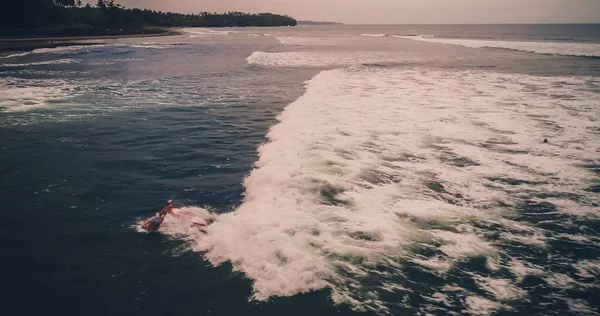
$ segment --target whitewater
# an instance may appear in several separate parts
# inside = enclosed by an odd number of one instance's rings
[[[589,133],[597,127],[600,100],[597,93],[585,92],[570,96],[570,85],[599,87],[594,79],[546,78],[473,72],[428,70],[386,70],[359,68],[323,72],[309,82],[304,96],[286,108],[268,135],[269,142],[259,148],[260,158],[255,169],[245,181],[246,193],[244,204],[233,213],[222,216],[193,247],[206,252],[206,257],[215,264],[227,261],[254,280],[255,298],[291,295],[328,286],[332,287],[334,300],[380,310],[398,302],[383,302],[380,297],[388,292],[400,294],[409,291],[396,283],[406,279],[406,264],[434,275],[444,276],[459,262],[482,255],[492,275],[470,275],[493,300],[464,288],[426,290],[430,300],[458,292],[468,300],[483,301],[498,310],[505,300],[525,298],[526,294],[511,279],[529,274],[525,267],[548,279],[557,276],[503,248],[513,243],[540,249],[547,247],[548,231],[524,220],[518,213],[528,204],[543,206],[551,202],[557,208],[551,212],[577,218],[598,217],[597,193],[585,191],[593,185],[594,173],[582,166],[596,160],[600,140]],[[511,277],[494,275],[501,265],[508,265]],[[577,240],[578,234],[564,234],[564,238]],[[467,306],[476,312],[482,303]],[[566,196],[571,194],[579,196],[576,202]],[[365,279],[371,279],[369,287],[361,285]],[[561,101],[554,100],[553,95],[562,95]],[[527,97],[531,88],[536,94]]]

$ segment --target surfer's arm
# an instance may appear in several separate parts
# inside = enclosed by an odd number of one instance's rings
[[[157,214],[164,217],[167,215],[167,214],[171,206],[166,206]]]

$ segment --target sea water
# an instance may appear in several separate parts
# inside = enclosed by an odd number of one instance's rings
[[[140,314],[289,315],[411,315],[494,314],[598,315],[600,265],[600,78],[600,25],[440,25],[436,26],[305,26],[290,28],[184,29],[179,36],[104,41],[88,45],[0,55],[1,197],[6,210],[0,227],[9,309],[24,315],[52,310],[72,315]],[[168,216],[159,233],[146,234],[139,226],[172,198],[182,208],[217,221],[204,229]]]

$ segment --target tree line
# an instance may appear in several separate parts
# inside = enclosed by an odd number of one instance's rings
[[[266,13],[253,14],[238,12],[217,13],[213,12],[202,12],[198,14],[184,14],[143,9],[127,9],[111,0],[98,0],[94,6],[89,4],[83,5],[80,0],[20,0],[8,2],[0,12],[0,36],[37,36],[41,35],[60,36],[99,35],[144,33],[163,32],[155,27],[218,27],[235,26],[239,27],[248,26],[295,26],[298,22],[289,16]]]

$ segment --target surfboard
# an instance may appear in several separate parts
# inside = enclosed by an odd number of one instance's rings
[[[208,225],[208,221],[203,218],[193,213],[194,212],[187,211],[180,209],[175,208],[171,208],[170,213],[175,217],[186,220],[190,221],[191,223],[195,225],[204,226]]]

